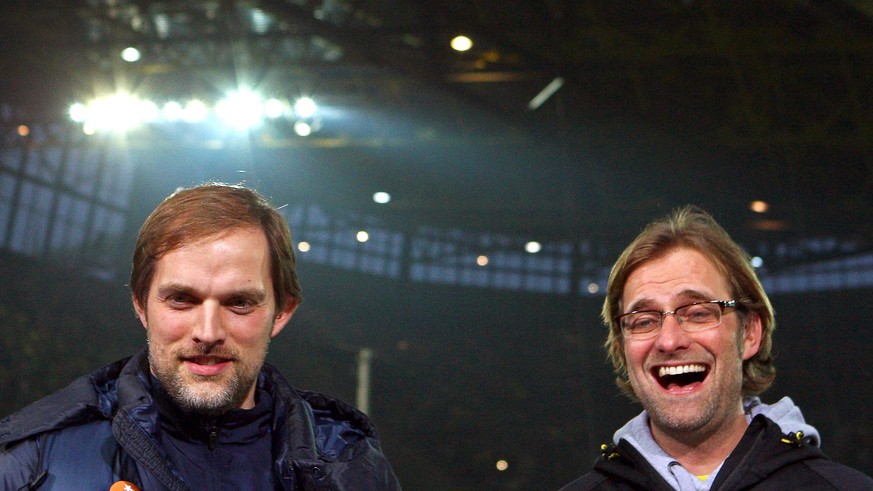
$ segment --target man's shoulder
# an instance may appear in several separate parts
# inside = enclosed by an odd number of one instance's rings
[[[328,394],[292,387],[276,368],[265,363],[262,369],[270,381],[270,391],[274,397],[278,397],[284,404],[292,407],[299,403],[303,404],[310,415],[313,425],[317,427],[342,425],[350,427],[369,437],[376,437],[376,431],[366,414],[339,398]]]
[[[822,477],[826,481],[837,489],[873,489],[873,478],[853,468],[828,459],[821,459],[808,462],[805,465],[811,470]]]
[[[15,413],[0,420],[0,447],[50,431],[84,424],[89,422],[106,418],[111,410],[111,400],[114,396],[116,378],[126,359],[106,366],[87,375],[81,376],[74,380],[68,385],[26,406]]]
[[[311,391],[297,391],[308,413],[319,454],[330,460],[349,458],[348,450],[355,449],[352,454],[371,448],[380,452],[381,445],[376,429],[365,414],[340,399],[330,395]]]

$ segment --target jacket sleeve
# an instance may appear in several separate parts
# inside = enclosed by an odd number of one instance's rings
[[[27,489],[28,485],[34,483],[40,479],[39,462],[40,444],[38,439],[29,439],[0,450],[0,489],[11,491],[16,491],[20,489]]]

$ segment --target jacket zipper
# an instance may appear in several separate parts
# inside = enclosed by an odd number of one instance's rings
[[[209,427],[208,438],[207,444],[210,451],[214,451],[217,446],[218,440],[218,432],[216,426],[213,425]]]

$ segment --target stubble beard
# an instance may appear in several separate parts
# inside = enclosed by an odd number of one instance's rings
[[[216,416],[241,407],[259,374],[261,363],[250,364],[232,352],[216,345],[197,345],[194,349],[177,351],[170,353],[163,351],[159,352],[149,337],[149,364],[152,372],[174,403],[187,412],[206,417]],[[217,355],[231,357],[234,361],[229,373],[212,376],[185,375],[185,368],[180,358],[195,355]],[[262,362],[265,357],[259,357]]]
[[[705,439],[711,433],[717,432],[734,411],[742,397],[743,372],[742,365],[742,338],[738,335],[737,340],[738,364],[731,377],[707,388],[709,394],[696,394],[702,400],[697,404],[692,404],[687,407],[677,408],[674,402],[664,399],[658,394],[651,396],[642,391],[635,390],[643,406],[647,411],[651,424],[659,428],[662,432],[689,440]]]

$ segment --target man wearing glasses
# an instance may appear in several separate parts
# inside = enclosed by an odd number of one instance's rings
[[[708,214],[694,207],[684,207],[663,220],[652,223],[624,250],[612,270],[601,317],[609,328],[606,345],[621,390],[643,405],[644,411],[615,433],[613,445],[604,445],[592,471],[567,486],[564,490],[601,489],[689,490],[768,489],[873,489],[873,480],[858,471],[828,460],[819,449],[819,433],[805,422],[798,407],[787,397],[769,406],[756,397],[771,385],[775,377],[770,340],[774,326],[773,309],[745,253]]]

